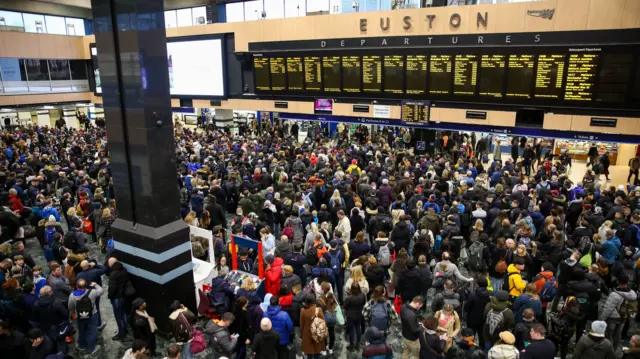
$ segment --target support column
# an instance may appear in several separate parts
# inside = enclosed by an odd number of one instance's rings
[[[161,331],[167,331],[169,304],[177,299],[195,311],[194,283],[188,227],[180,218],[174,139],[170,99],[163,0],[91,0],[100,66],[105,120],[108,134],[118,218],[112,226],[115,244],[115,257],[124,264],[130,274],[138,296],[146,299],[149,314],[155,317]]]

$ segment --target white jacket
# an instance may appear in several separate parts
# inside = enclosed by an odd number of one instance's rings
[[[488,359],[519,359],[519,353],[517,349],[512,345],[505,344],[501,344],[492,347],[488,353]]]

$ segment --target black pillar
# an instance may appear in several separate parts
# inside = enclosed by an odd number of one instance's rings
[[[124,264],[130,274],[139,296],[147,301],[149,314],[154,316],[161,330],[165,330],[171,301],[176,299],[195,310],[195,293],[191,262],[191,252],[188,228],[179,216],[179,199],[170,98],[163,0],[91,0],[103,92],[103,103],[109,143],[118,217],[113,226],[115,245],[115,257]]]

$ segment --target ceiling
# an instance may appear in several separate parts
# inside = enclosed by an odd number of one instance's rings
[[[62,5],[85,8],[90,9],[91,7],[91,0],[31,0],[29,1],[38,2],[43,2]]]

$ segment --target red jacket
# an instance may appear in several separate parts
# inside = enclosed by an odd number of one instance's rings
[[[11,206],[10,207],[12,211],[17,211],[20,213],[22,213],[24,209],[23,205],[21,201],[17,195],[14,195],[10,194],[9,197],[9,201],[11,202]]]
[[[288,295],[282,296],[279,299],[279,305],[284,309],[288,307],[292,306],[293,295],[290,292]]]
[[[276,257],[268,270],[265,271],[265,294],[268,293],[272,294],[274,296],[278,296],[281,282],[282,272],[283,258]]]

